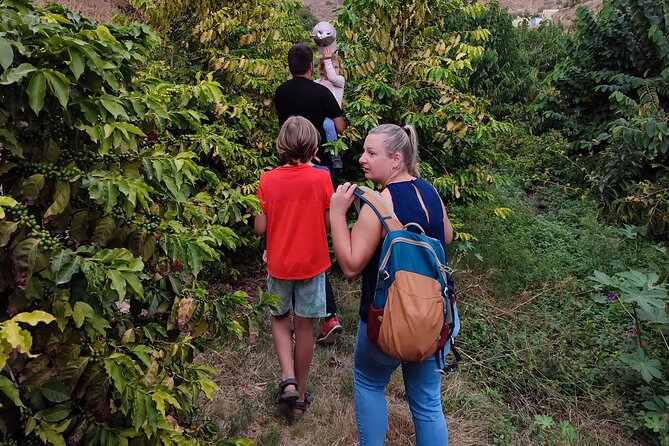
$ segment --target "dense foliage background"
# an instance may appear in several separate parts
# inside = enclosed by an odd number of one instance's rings
[[[248,223],[258,204],[254,196],[259,175],[277,163],[273,142],[278,132],[272,92],[288,76],[284,57],[293,42],[308,42],[313,21],[296,1],[130,0],[137,23],[121,17],[117,25],[100,24],[56,5],[37,7],[27,0],[0,0],[0,431],[3,444],[250,444],[231,429],[222,432],[202,413],[200,396],[218,391],[210,368],[193,359],[196,351],[220,348],[210,341],[258,334],[263,315],[274,299],[261,291],[252,296],[219,285],[254,274],[259,244]],[[669,116],[669,6],[660,0],[606,0],[599,15],[580,10],[570,35],[558,25],[513,28],[510,15],[495,2],[346,0],[336,23],[347,82],[344,111],[350,128],[330,148],[344,154],[344,179],[361,181],[357,163],[365,133],[380,122],[413,123],[420,131],[422,173],[440,190],[459,233],[450,258],[463,285],[462,315],[467,324],[460,341],[471,362],[461,372],[485,397],[456,396],[445,400],[448,411],[494,407],[484,433],[491,444],[612,444],[580,429],[564,414],[576,411],[587,417],[615,420],[615,428],[639,443],[669,445],[669,399],[667,255]]]

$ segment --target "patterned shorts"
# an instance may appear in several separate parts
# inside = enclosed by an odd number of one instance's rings
[[[282,316],[288,313],[292,307],[295,315],[305,318],[317,318],[326,316],[325,281],[325,271],[312,278],[301,280],[285,280],[272,277],[268,275],[268,292],[281,298],[279,311],[271,311],[272,316]]]

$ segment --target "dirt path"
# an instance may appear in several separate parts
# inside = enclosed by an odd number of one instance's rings
[[[216,421],[222,433],[228,437],[239,436],[249,438],[259,446],[357,446],[358,442],[353,401],[353,378],[352,369],[354,341],[358,322],[359,282],[346,280],[335,274],[330,275],[338,302],[338,309],[345,331],[334,345],[315,348],[308,388],[315,400],[303,419],[292,423],[287,420],[283,408],[275,403],[275,393],[281,377],[271,339],[269,318],[261,321],[261,333],[254,345],[231,341],[200,356],[200,361],[205,362],[216,370],[216,381],[223,391],[214,393],[214,401],[203,400],[201,405],[205,418]],[[485,398],[469,387],[467,373],[458,372],[444,380],[442,391],[445,396],[445,410],[448,422],[450,443],[459,446],[486,446],[487,424],[480,422],[486,416],[477,409],[462,411],[454,396],[468,397],[477,401]],[[414,428],[406,399],[401,370],[393,375],[387,391],[390,426],[386,446],[403,446],[415,444]]]
[[[343,6],[343,0],[302,0],[303,5],[308,8],[317,20],[322,21],[329,21],[337,18],[337,14],[333,11],[337,8]]]

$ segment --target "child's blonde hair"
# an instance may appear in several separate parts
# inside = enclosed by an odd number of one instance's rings
[[[305,118],[301,116],[291,116],[286,120],[281,128],[276,142],[276,146],[278,153],[285,162],[291,165],[295,165],[299,163],[306,163],[312,160],[317,153],[320,136],[313,124]]]
[[[319,62],[319,69],[320,77],[323,78],[327,78],[327,74],[325,68],[325,61],[326,59],[322,56],[321,55]],[[337,54],[333,54],[329,57],[332,61],[333,62],[337,61],[339,64],[340,73],[343,69],[343,65],[342,60]]]

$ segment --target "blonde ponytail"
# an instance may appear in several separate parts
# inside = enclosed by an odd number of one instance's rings
[[[419,176],[418,161],[418,141],[417,132],[414,126],[408,125],[401,127],[394,124],[382,124],[370,130],[369,134],[379,134],[385,136],[385,148],[388,156],[398,152],[402,154],[404,165],[408,174],[417,177]]]

